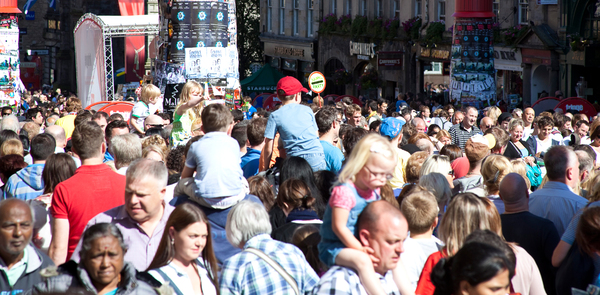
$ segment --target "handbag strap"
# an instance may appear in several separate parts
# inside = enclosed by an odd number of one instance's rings
[[[161,270],[159,269],[155,269],[165,282],[168,282],[170,287],[172,287],[176,295],[183,295],[183,294],[173,281]]]
[[[256,255],[263,260],[277,271],[287,282],[291,287],[296,295],[300,295],[300,293],[296,282],[293,278],[288,272],[284,270],[282,266],[267,255],[262,251],[258,249],[249,247],[244,250],[245,251],[252,253]]]

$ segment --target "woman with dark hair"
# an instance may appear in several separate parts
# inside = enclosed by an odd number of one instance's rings
[[[450,295],[454,294],[473,295],[502,294],[508,294],[510,291],[510,281],[515,273],[515,266],[505,254],[502,250],[490,245],[477,242],[473,242],[465,245],[452,257],[448,258],[442,258],[434,268],[431,274],[432,281],[435,286],[435,295]]]
[[[161,283],[168,283],[174,290],[176,295],[193,294],[218,294],[217,260],[213,251],[211,230],[209,222],[202,210],[195,205],[189,203],[185,203],[176,207],[166,223],[164,232],[155,256],[148,268],[148,273]]]
[[[321,241],[320,230],[319,226],[306,224],[308,225],[302,225],[294,231],[291,243],[300,249],[303,253],[306,259],[309,264],[315,271],[319,277],[323,276],[327,270],[327,266],[319,258],[318,244]]]
[[[0,157],[0,179],[2,182],[2,187],[0,187],[0,193],[3,192],[5,184],[11,176],[23,168],[27,167],[27,163],[24,160],[23,156],[15,154],[10,154],[12,155],[8,155]]]
[[[128,295],[157,294],[156,288],[161,286],[154,280],[138,273],[133,265],[129,262],[124,261],[124,255],[127,250],[123,237],[116,225],[109,223],[98,223],[88,228],[82,235],[82,247],[80,253],[80,263],[71,260],[59,266],[55,276],[51,276],[53,272],[48,272],[49,277],[43,282],[33,287],[31,294],[61,293],[66,294],[77,294],[78,290],[86,290],[101,295]]]
[[[302,181],[294,178],[290,178],[283,183],[280,187],[276,204],[282,209],[286,215],[286,223],[283,225],[273,230],[271,235],[273,239],[288,243],[290,243],[295,229],[304,224],[313,224],[320,225],[322,223],[314,209],[315,199],[312,195],[306,184]]]
[[[43,208],[48,216],[44,222],[41,220],[35,219],[33,242],[41,249],[47,251],[52,237],[50,226],[50,219],[48,211],[50,207],[54,190],[57,185],[73,176],[77,168],[75,162],[71,156],[65,153],[51,154],[47,159],[42,174],[42,179],[44,183],[44,189],[43,194],[30,201],[31,206],[37,210],[39,208]]]
[[[7,130],[4,130],[0,131],[0,146],[6,141],[10,139],[19,139],[19,137],[17,133],[11,130],[5,129]]]
[[[322,218],[326,208],[326,205],[317,187],[313,171],[310,165],[305,159],[298,157],[287,157],[284,161],[281,168],[279,183],[281,184],[290,178],[295,178],[304,182],[309,188],[313,198],[315,199],[314,209],[320,218]]]

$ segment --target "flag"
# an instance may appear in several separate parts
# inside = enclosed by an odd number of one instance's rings
[[[24,9],[24,11],[26,15],[31,7],[32,6],[38,1],[36,0],[27,0],[26,4],[25,5],[23,11]]]
[[[52,8],[56,10],[58,0],[49,0],[49,7]]]

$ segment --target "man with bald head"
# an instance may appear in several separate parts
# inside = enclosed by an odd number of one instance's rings
[[[487,129],[494,127],[493,120],[489,117],[486,116],[481,119],[479,129],[480,127],[481,132],[485,133]]]
[[[55,139],[56,143],[55,153],[61,153],[65,152],[64,148],[65,148],[67,143],[65,131],[63,127],[57,125],[47,126],[44,132],[44,133],[49,134]]]
[[[164,123],[163,119],[160,116],[152,114],[145,119],[144,124],[144,130],[147,130],[151,128],[162,128],[164,127]]]
[[[427,127],[426,123],[423,119],[419,117],[415,117],[411,122],[419,133],[425,133],[427,129]]]
[[[379,263],[373,265],[376,274],[386,294],[400,294],[393,277],[392,272],[398,265],[400,258],[400,254],[404,251],[403,244],[408,234],[408,224],[401,212],[386,201],[374,201],[365,207],[363,211],[360,215],[357,222],[357,237],[362,245],[369,248],[374,251],[371,255],[379,259]],[[321,279],[317,285],[313,290],[312,294],[332,295],[339,294],[367,294],[361,283],[357,273],[352,269],[336,265],[331,268]],[[409,286],[410,284],[407,279],[402,285]]]
[[[529,194],[526,182],[522,176],[516,173],[511,173],[504,177],[500,184],[499,191],[500,198],[504,203],[505,210],[501,217],[503,234],[507,242],[515,242],[526,250],[534,259],[540,271],[546,290],[549,294],[555,294],[555,289],[554,285],[556,269],[552,265],[552,254],[560,239],[555,226],[550,220],[537,216],[529,212]]]
[[[533,132],[534,130],[533,123],[535,116],[535,112],[533,108],[526,108],[522,114],[522,118],[524,123],[523,130],[523,136],[522,141],[526,141]]]
[[[33,233],[34,221],[32,212],[28,204],[21,200],[12,198],[0,202],[0,271],[4,273],[0,278],[0,290],[2,294],[17,294],[22,293],[32,288],[32,286],[41,282],[42,278],[40,274],[41,270],[54,265],[51,259],[41,251],[30,244]]]

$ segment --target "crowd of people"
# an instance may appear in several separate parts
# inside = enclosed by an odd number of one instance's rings
[[[543,112],[537,115],[532,108],[514,109],[510,114],[495,106],[481,110],[415,99],[411,94],[399,95],[395,101],[365,100],[362,106],[347,98],[337,101],[311,101],[297,78],[283,77],[276,86],[280,104],[269,112],[257,106],[231,110],[225,105],[211,102],[198,82],[186,82],[174,113],[161,113],[156,106],[162,93],[154,85],[144,85],[130,114],[110,114],[82,109],[81,101],[75,96],[27,94],[19,110],[4,106],[0,126],[0,175],[2,194],[0,211],[0,294],[380,294],[427,295],[440,294],[571,294],[571,288],[586,290],[589,285],[600,286],[600,172],[596,160],[600,150],[600,119],[577,113]]]

